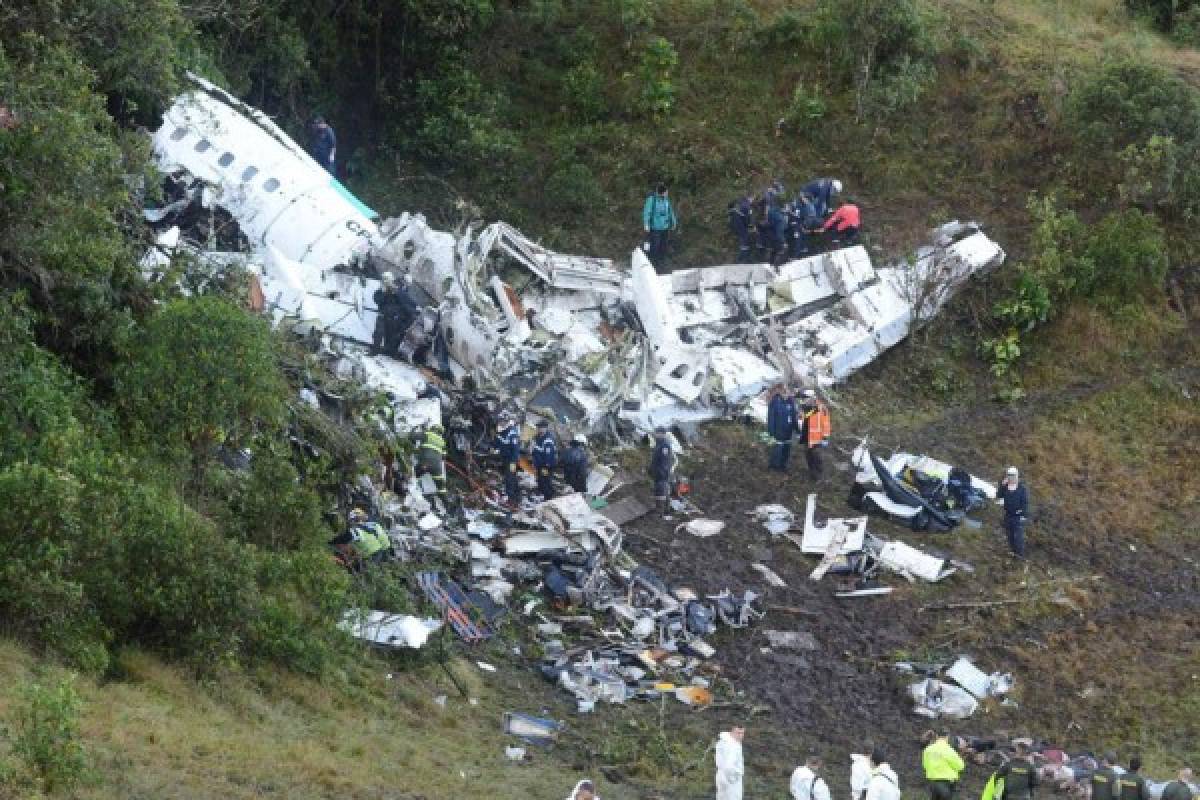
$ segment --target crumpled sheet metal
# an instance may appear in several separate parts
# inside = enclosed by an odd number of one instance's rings
[[[931,718],[965,719],[973,715],[978,709],[978,701],[967,691],[957,686],[931,678],[912,683],[908,689],[915,704],[913,713]]]
[[[846,532],[845,541],[834,555],[842,555],[862,551],[864,544],[868,519],[864,516],[852,518],[829,518],[821,525],[816,524],[815,517],[816,493],[809,493],[807,500],[804,528],[801,548],[803,553],[823,555],[829,550],[834,540],[842,531]]]
[[[264,263],[260,277],[264,303],[278,321],[290,320],[298,333],[319,332],[362,345],[369,344],[376,320],[371,296],[378,283],[338,269],[370,260],[376,269],[408,274],[435,305],[456,380],[468,375],[492,387],[533,363],[578,409],[572,424],[594,431],[607,429],[610,416],[623,418],[645,432],[661,424],[715,420],[780,378],[781,364],[808,383],[827,384],[843,379],[907,335],[915,318],[928,319],[973,274],[993,269],[1005,260],[1003,250],[972,224],[948,223],[932,233],[932,244],[919,250],[913,262],[874,268],[866,249],[857,246],[782,264],[723,265],[658,275],[640,248],[632,253],[628,274],[605,259],[551,252],[504,222],[456,233],[434,230],[420,214],[406,213],[375,226],[374,216],[264,115],[194,75],[190,90],[175,100],[155,137],[155,154],[164,173],[187,172],[204,184],[193,195],[230,211]],[[779,326],[782,352],[764,354],[756,342],[767,319]],[[494,267],[501,259],[528,271],[531,278],[518,293]],[[606,356],[620,364],[578,372],[580,363]],[[162,267],[162,256],[151,253],[144,267]],[[932,281],[938,290],[922,294],[916,289]],[[533,311],[533,335],[522,311]],[[566,365],[578,373],[553,372]]]
[[[289,258],[323,270],[364,255],[379,240],[372,213],[264,114],[243,104],[213,84],[189,73],[190,90],[177,98],[164,115],[163,124],[154,136],[153,151],[159,168],[166,173],[186,172],[216,189],[216,203],[232,213],[254,248],[274,246]]]
[[[418,649],[424,646],[429,636],[441,628],[444,623],[440,620],[429,618],[424,619],[409,615],[402,615],[380,611],[369,611],[365,613],[354,610],[346,612],[338,627],[356,638],[384,647]]]

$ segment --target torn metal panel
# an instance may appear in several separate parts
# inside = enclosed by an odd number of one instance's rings
[[[478,239],[480,251],[486,256],[494,248],[498,248],[531,271],[545,282],[556,288],[616,295],[620,293],[624,277],[622,273],[614,269],[609,259],[567,255],[551,251],[534,242],[515,229],[503,222],[491,224],[480,232]]]
[[[866,516],[851,518],[828,518],[823,525],[817,525],[815,521],[816,494],[810,493],[807,500],[803,536],[801,547],[802,552],[810,554],[824,554],[828,552],[832,543],[836,540],[842,542],[834,552],[834,556],[858,552],[863,549],[868,519]]]
[[[1009,692],[1013,684],[1012,674],[993,673],[989,675],[981,670],[965,657],[960,657],[951,667],[946,670],[945,675],[978,699],[984,699],[988,697],[1000,696]]]
[[[323,270],[363,258],[379,238],[372,212],[352,195],[264,114],[243,104],[213,84],[189,73],[192,90],[178,97],[164,115],[162,125],[153,138],[154,155],[161,170],[166,173],[185,172],[213,187],[216,203],[231,213],[254,248],[273,246],[289,258]]]
[[[925,553],[900,541],[892,541],[884,544],[878,555],[880,563],[886,568],[906,576],[912,576],[930,582],[936,582],[955,573],[958,568],[948,565],[946,560]]]

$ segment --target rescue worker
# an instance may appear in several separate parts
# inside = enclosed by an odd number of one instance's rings
[[[829,413],[824,404],[818,399],[814,390],[807,389],[802,392],[802,401],[800,410],[799,435],[805,446],[806,461],[810,477],[816,480],[820,479],[822,472],[821,448],[828,446],[828,439],[831,433],[831,421]]]
[[[362,508],[355,508],[349,512],[347,529],[329,542],[341,556],[343,560],[352,571],[359,572],[369,564],[384,560],[390,551],[391,545],[390,538],[379,523],[369,520],[367,513]]]
[[[377,312],[377,317],[372,339],[374,350],[394,356],[397,354],[405,335],[417,316],[418,308],[406,286],[398,283],[392,272],[384,272],[381,276],[381,287],[373,293],[373,299]],[[410,280],[409,276],[405,276],[405,281]]]
[[[901,794],[896,773],[887,762],[886,752],[880,747],[876,746],[872,750],[870,760],[872,769],[865,793],[865,800],[901,800]]]
[[[922,756],[922,762],[925,778],[929,785],[931,800],[951,800],[956,794],[960,775],[966,766],[961,756],[950,743],[950,731],[942,731],[924,750]]]
[[[509,506],[515,509],[520,507],[520,485],[517,472],[521,449],[519,433],[515,420],[509,412],[502,412],[498,419],[497,427],[498,431],[495,444],[503,465],[503,475],[505,493]]]
[[[336,149],[337,143],[335,131],[322,116],[318,115],[313,119],[312,130],[312,141],[310,152],[315,161],[324,169],[332,175],[336,175]]]
[[[1028,508],[1028,493],[1024,484],[1020,482],[1018,470],[1015,466],[1009,466],[1004,479],[1000,484],[996,497],[996,504],[1004,506],[1004,525],[1009,547],[1013,555],[1020,559],[1025,559],[1025,544],[1024,529]]]
[[[1004,784],[1002,800],[1030,800],[1033,795],[1033,791],[1039,784],[1039,780],[1037,770],[1030,761],[1028,745],[1020,741],[1015,747],[1016,751],[1014,758],[1007,762],[996,772],[996,781],[1003,780]]]
[[[532,461],[536,472],[538,490],[544,500],[552,500],[556,494],[553,482],[552,471],[558,467],[558,447],[555,436],[550,430],[549,422],[544,419],[537,423],[537,433],[531,448]]]
[[[729,227],[737,240],[738,246],[736,258],[736,263],[747,263],[751,262],[753,220],[754,212],[752,195],[747,194],[731,202],[728,207]]]
[[[445,465],[446,445],[441,424],[435,422],[425,430],[418,444],[416,475],[430,474],[434,480],[439,498],[445,499],[446,489],[446,472]]]
[[[675,456],[665,427],[659,426],[655,428],[655,439],[649,467],[649,473],[653,483],[654,497],[663,520],[671,520],[669,501],[670,497],[670,486],[675,464]]]
[[[788,218],[781,206],[781,200],[777,197],[772,197],[768,201],[766,209],[766,226],[768,238],[768,262],[773,265],[777,265],[786,260],[787,249],[786,236]]]
[[[1091,800],[1116,800],[1118,773],[1113,769],[1117,764],[1117,758],[1114,752],[1109,751],[1103,754],[1100,761],[1100,767],[1092,773],[1089,780],[1091,789]]]
[[[820,178],[809,182],[802,187],[801,192],[808,195],[812,200],[817,218],[823,221],[830,212],[833,198],[841,193],[843,187],[840,180],[829,178]]]
[[[595,788],[594,784],[591,780],[585,779],[579,781],[574,788],[567,800],[599,800],[599,796],[595,792]]]
[[[850,779],[851,795],[851,800],[865,800],[866,791],[871,775],[871,760],[868,754],[851,753],[851,763]],[[870,752],[873,748],[868,741],[866,749]]]
[[[811,198],[806,193],[801,192],[792,204],[792,215],[789,244],[790,250],[790,255],[793,259],[806,257],[812,253],[812,232],[820,229],[821,224]]]
[[[770,447],[768,469],[786,472],[790,455],[792,439],[797,431],[797,409],[790,387],[780,384],[773,389],[767,412],[767,431],[774,441]]]
[[[590,466],[586,445],[586,437],[582,434],[576,434],[573,438],[562,459],[565,482],[576,491],[582,494],[586,492]]]
[[[1128,770],[1117,779],[1116,786],[1116,800],[1151,800],[1150,790],[1144,778],[1139,774],[1142,764],[1140,756],[1135,755],[1130,758]]]
[[[741,800],[743,792],[744,763],[742,747],[745,731],[743,727],[735,726],[729,731],[720,733],[715,749],[715,766],[716,800]]]
[[[665,261],[669,232],[678,228],[678,220],[668,195],[667,185],[659,183],[653,192],[647,196],[644,204],[642,216],[644,230],[648,236],[648,258],[657,269]]]
[[[1193,800],[1194,796],[1191,786],[1193,779],[1193,773],[1191,769],[1184,768],[1178,771],[1177,780],[1166,783],[1161,796],[1161,800]]]
[[[845,200],[838,208],[825,222],[821,229],[830,242],[836,241],[840,246],[847,246],[857,243],[861,222],[860,209],[851,200]]]
[[[789,790],[793,800],[831,800],[831,795],[827,782],[818,774],[823,766],[822,758],[816,756],[811,756],[806,759],[805,764],[796,768],[793,772],[789,782]]]

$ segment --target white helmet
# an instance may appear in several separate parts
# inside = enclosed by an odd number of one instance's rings
[[[381,281],[385,286],[389,286],[393,285],[395,281],[395,277],[393,273],[389,271],[384,271],[380,277]]]
[[[587,440],[585,435],[580,433],[581,434],[575,434],[572,441],[575,443],[582,445],[587,445]]]
[[[1010,466],[1006,472],[1006,476],[1012,478],[1017,478],[1019,474],[1018,469],[1014,466]]]
[[[832,189],[835,194],[841,194],[843,187],[842,181],[835,179],[832,182]]]

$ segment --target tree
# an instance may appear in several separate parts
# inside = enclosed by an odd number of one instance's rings
[[[174,299],[148,320],[129,345],[129,359],[118,372],[118,402],[141,435],[164,449],[187,448],[197,466],[205,459],[214,443],[227,440],[241,441],[260,428],[278,429],[284,409],[285,386],[279,374],[274,339],[266,321],[215,296]]]

